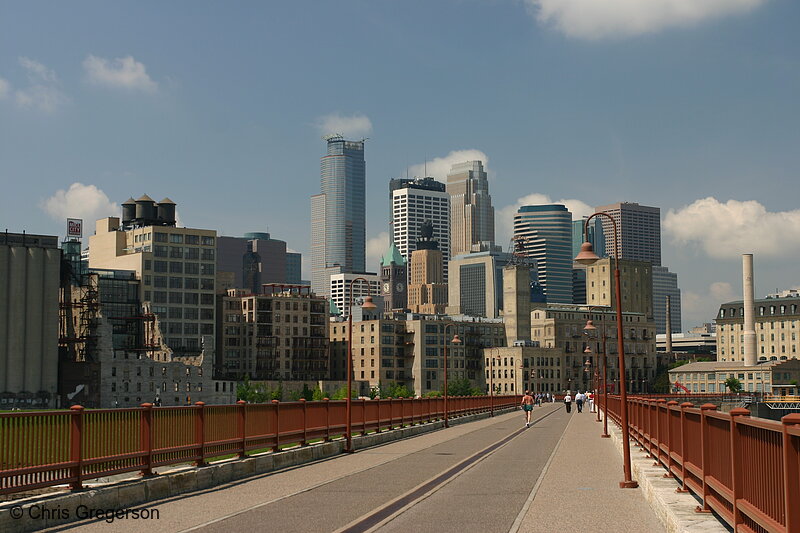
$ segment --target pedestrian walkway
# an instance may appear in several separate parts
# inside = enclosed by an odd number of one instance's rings
[[[620,489],[618,484],[623,478],[622,459],[611,439],[600,438],[602,424],[596,422],[596,415],[586,410],[581,414],[574,410],[564,432],[528,501],[529,508],[512,532],[594,531],[605,532],[657,533],[667,531],[646,500],[641,489]]]

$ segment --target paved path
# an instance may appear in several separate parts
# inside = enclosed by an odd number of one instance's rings
[[[50,531],[113,532],[196,531],[206,533],[239,531],[320,532],[341,531],[424,532],[475,531],[490,533],[579,531],[660,532],[665,531],[638,489],[618,489],[622,461],[611,440],[599,438],[601,428],[590,412],[566,414],[561,404],[548,404],[534,411],[534,425],[525,430],[521,411],[446,429],[302,466],[251,478],[204,491],[155,502],[146,507],[158,509],[159,521],[126,520],[76,523]]]

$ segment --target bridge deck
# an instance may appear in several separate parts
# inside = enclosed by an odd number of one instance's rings
[[[534,411],[535,425],[524,430],[522,413],[517,412],[469,423],[296,468],[289,469],[158,502],[146,506],[158,509],[159,521],[125,520],[75,523],[58,531],[103,532],[199,531],[204,532],[256,531],[299,532],[317,531],[446,532],[451,531],[512,532],[579,531],[660,532],[665,530],[639,489],[618,489],[622,477],[621,458],[610,439],[599,439],[601,428],[590,412],[566,414],[562,404],[546,404]]]

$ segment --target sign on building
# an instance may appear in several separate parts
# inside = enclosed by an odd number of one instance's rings
[[[67,237],[73,237],[82,238],[82,219],[67,218]]]

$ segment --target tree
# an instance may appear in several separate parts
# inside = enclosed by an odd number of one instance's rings
[[[343,385],[336,390],[333,394],[331,399],[339,400],[347,398],[347,386]],[[358,392],[356,388],[351,388],[351,399],[358,399]]]
[[[473,387],[469,379],[465,378],[450,381],[448,384],[448,396],[472,396],[481,394],[481,391],[477,388]]]
[[[326,397],[324,392],[321,387],[318,386],[313,392],[312,396],[312,400],[316,401],[320,401],[324,399]]]
[[[725,385],[729,390],[730,392],[735,393],[740,393],[743,389],[741,383],[736,377],[730,377],[725,380]]]

